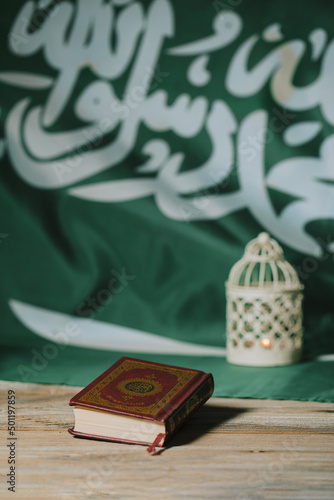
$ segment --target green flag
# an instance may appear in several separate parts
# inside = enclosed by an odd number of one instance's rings
[[[226,0],[179,2],[168,0],[106,2],[102,0],[44,0],[10,2],[1,16],[0,116],[1,120],[0,154],[2,215],[0,233],[2,348],[2,379],[22,381],[84,385],[124,354],[213,372],[218,396],[276,398],[333,401],[334,341],[333,287],[334,215],[334,108],[333,89],[334,47],[331,5],[323,1],[270,3],[263,1]],[[245,244],[262,230],[269,232],[281,245],[305,287],[304,316],[304,362],[294,366],[275,368],[249,368],[227,365],[225,357],[226,298],[225,283],[232,265],[241,257]]]

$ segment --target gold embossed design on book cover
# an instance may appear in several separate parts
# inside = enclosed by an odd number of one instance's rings
[[[110,373],[95,386],[90,389],[87,393],[80,397],[79,401],[126,411],[133,411],[142,414],[154,416],[174,398],[195,376],[197,372],[192,370],[181,370],[177,368],[167,366],[144,363],[126,359],[123,363]]]

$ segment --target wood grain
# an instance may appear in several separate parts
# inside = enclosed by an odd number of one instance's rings
[[[73,425],[73,411],[68,405],[68,400],[80,389],[76,387],[0,382],[2,419],[1,434],[1,498],[30,499],[98,499],[111,498],[128,499],[145,498],[149,499],[222,498],[242,500],[265,499],[334,499],[334,404],[306,402],[213,398],[195,414],[164,450],[155,456],[148,456],[145,447],[79,439],[68,434],[67,428]],[[6,450],[7,432],[7,389],[16,391],[18,473],[16,494],[8,492],[4,478],[8,471]]]

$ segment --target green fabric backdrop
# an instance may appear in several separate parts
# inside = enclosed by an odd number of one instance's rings
[[[334,232],[334,145],[333,70],[334,66],[333,7],[325,1],[267,2],[263,0],[107,2],[96,0],[71,2],[46,0],[39,2],[14,1],[2,7],[1,23],[0,115],[1,211],[0,232],[1,378],[33,382],[85,385],[123,355],[201,369],[214,373],[216,396],[334,401],[333,268]],[[241,256],[246,243],[264,229],[277,239],[305,285],[304,317],[305,343],[303,363],[281,368],[250,368],[228,365],[225,358],[225,284],[230,268]]]

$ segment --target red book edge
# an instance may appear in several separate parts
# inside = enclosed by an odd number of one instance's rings
[[[196,411],[208,401],[212,395],[214,388],[214,381],[211,373],[207,374],[203,372],[200,382],[192,391],[187,392],[187,393],[173,413],[165,420],[166,434],[165,443],[169,440],[192,415]],[[178,413],[178,421],[175,425],[174,429],[171,428],[171,423]],[[189,408],[192,397],[195,401],[195,404],[190,408]]]
[[[149,446],[153,443],[147,442],[145,442],[130,440],[116,438],[112,438],[104,436],[99,436],[92,434],[82,433],[74,430],[74,426],[73,428],[68,429],[68,432],[73,435],[77,437],[87,438],[100,440],[105,441],[118,442],[120,443],[133,444]]]

